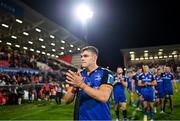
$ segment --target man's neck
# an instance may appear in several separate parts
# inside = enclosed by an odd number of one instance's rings
[[[98,67],[99,66],[95,64],[90,66],[87,68],[87,70],[88,74],[97,69]]]

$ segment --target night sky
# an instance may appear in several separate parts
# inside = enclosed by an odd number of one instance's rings
[[[109,66],[111,70],[115,70],[118,65],[122,66],[123,64],[122,54],[120,53],[120,49],[140,47],[153,46],[161,45],[180,44],[180,35],[179,31],[180,23],[179,15],[180,8],[176,0],[171,0],[111,0],[21,0],[35,10],[48,18],[58,24],[62,26],[72,33],[81,38],[82,29],[80,21],[75,17],[74,12],[76,6],[81,3],[84,2],[90,5],[94,13],[93,19],[89,21],[88,26],[88,43],[95,46],[99,49],[100,53],[98,64],[104,67]]]

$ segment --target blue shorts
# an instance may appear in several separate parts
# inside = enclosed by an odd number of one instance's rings
[[[123,103],[126,102],[126,98],[125,93],[114,93],[114,104],[118,104],[119,102]]]
[[[156,99],[159,98],[164,98],[165,95],[164,92],[158,92],[156,95]]]
[[[155,94],[153,89],[144,89],[144,87],[141,91],[142,97],[144,102],[145,101],[150,102],[154,102],[155,100]]]
[[[167,95],[173,95],[173,89],[164,89],[164,94]]]

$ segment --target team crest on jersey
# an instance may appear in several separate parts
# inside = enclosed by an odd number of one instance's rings
[[[95,76],[95,80],[100,81],[102,78],[100,74],[98,74]]]
[[[149,79],[150,78],[153,76],[149,75]]]
[[[144,78],[144,75],[141,77]]]

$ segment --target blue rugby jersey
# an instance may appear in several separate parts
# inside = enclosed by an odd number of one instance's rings
[[[80,101],[79,108],[75,110],[78,110],[79,112],[79,120],[111,120],[110,107],[109,101],[108,101],[105,103],[103,103],[94,99],[85,93],[83,90],[79,89],[79,103]],[[97,69],[92,72],[88,75],[86,70],[83,70],[81,73],[82,77],[86,79],[85,80],[84,82],[89,86],[95,89],[99,89],[101,85],[105,84],[108,85],[112,86],[114,81],[112,73],[109,70],[99,67]]]
[[[155,76],[155,79],[157,83],[157,87],[156,85],[155,88],[158,92],[159,93],[163,93],[164,89],[162,88],[164,88],[163,84],[163,80],[161,76],[157,77],[159,76]]]
[[[162,74],[162,78],[164,85],[164,90],[172,90],[173,89],[172,85],[172,81],[174,78],[173,74],[171,73],[164,73]]]

